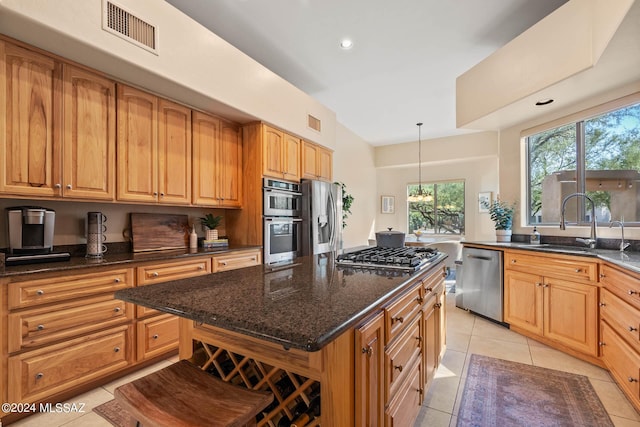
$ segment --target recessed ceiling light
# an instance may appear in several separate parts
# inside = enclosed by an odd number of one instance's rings
[[[345,38],[346,39],[342,39],[340,43],[340,47],[345,50],[348,50],[352,48],[353,46],[353,42],[351,39]]]
[[[555,99],[550,99],[550,98],[548,99],[540,100],[535,103],[536,106],[542,106],[550,104],[555,101],[553,100]]]

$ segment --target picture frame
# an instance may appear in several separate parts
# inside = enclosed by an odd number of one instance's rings
[[[393,196],[381,196],[381,213],[386,214],[393,214],[395,210],[395,197]]]
[[[492,202],[492,192],[488,191],[490,192],[479,192],[478,195],[478,209],[479,213],[488,213],[489,209],[488,204],[489,206]],[[486,202],[486,207],[485,205]]]

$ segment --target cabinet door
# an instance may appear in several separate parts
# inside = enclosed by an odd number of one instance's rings
[[[283,162],[283,177],[288,180],[295,181],[300,181],[300,149],[301,143],[300,139],[284,133]]]
[[[545,278],[544,287],[544,336],[589,355],[597,356],[597,332],[598,310],[597,306],[598,296],[596,286],[581,284],[563,280]]]
[[[241,207],[242,203],[242,141],[238,127],[229,123],[221,122],[220,133],[219,156],[219,167],[217,175],[218,191],[218,195],[220,199],[220,205],[227,207]]]
[[[262,130],[263,156],[263,175],[279,178],[283,178],[283,158],[284,136],[283,132],[264,125]]]
[[[525,273],[510,271],[506,271],[504,279],[504,318],[505,322],[536,334],[543,335],[543,278],[539,276]]]
[[[318,155],[319,147],[314,144],[309,143],[304,140],[302,147],[302,177],[310,179],[317,179],[319,172],[317,168],[318,166]]]
[[[322,180],[328,181],[332,181],[332,155],[333,153],[329,150],[321,148],[318,153],[318,178]]]
[[[217,172],[220,167],[217,153],[219,144],[220,126],[220,122],[217,118],[195,111],[193,113],[193,203],[198,205],[211,206],[216,206],[220,203],[216,185]]]
[[[437,296],[432,294],[428,299],[424,306],[424,311],[423,315],[424,321],[423,360],[425,376],[424,383],[429,387],[434,377],[437,368],[440,350],[438,342],[438,337],[439,333],[438,328],[438,315],[436,311]]]
[[[50,58],[0,41],[0,58],[2,70],[0,74],[0,129],[0,161],[2,165],[0,173],[0,192],[28,196],[55,196],[60,194],[61,183],[59,150],[61,123],[61,98],[54,94],[61,93],[60,82],[61,70],[60,65]]]
[[[383,314],[379,313],[371,320],[356,330],[356,425],[369,427],[380,426],[384,425],[384,369],[383,365],[384,359],[384,319]]]
[[[64,127],[62,148],[63,156],[63,196],[68,197],[97,200],[113,200],[115,196],[115,169],[116,129],[115,82],[78,68],[65,64],[63,70]]]
[[[158,105],[159,109],[158,120],[158,189],[159,193],[158,198],[159,203],[188,205],[191,201],[191,183],[192,179],[191,162],[192,143],[191,132],[191,109],[160,98]]]
[[[122,85],[118,85],[117,116],[118,139],[117,144],[118,169],[117,194],[117,199],[123,201],[154,202],[158,201],[158,188],[157,184],[158,170],[157,129],[158,99],[153,95]]]

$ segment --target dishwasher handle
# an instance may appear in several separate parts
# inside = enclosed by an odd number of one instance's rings
[[[476,259],[487,261],[492,261],[492,257],[474,255],[470,254],[467,254],[467,258]]]

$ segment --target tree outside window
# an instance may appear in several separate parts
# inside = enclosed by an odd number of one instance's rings
[[[528,191],[528,221],[529,225],[542,224],[559,224],[562,199],[572,193],[585,191],[596,203],[596,221],[623,220],[628,223],[640,221],[640,103],[573,123],[565,125],[529,136],[527,142],[529,186]],[[590,222],[590,206],[585,206],[584,199],[574,198],[567,205],[567,219],[580,223]]]
[[[422,202],[408,202],[408,229],[409,233],[419,229],[423,230],[425,234],[450,234],[459,235],[464,234],[464,181],[446,182],[422,184],[422,192],[428,194],[427,200]],[[419,184],[411,184],[407,186],[408,195],[417,195],[419,188]]]

